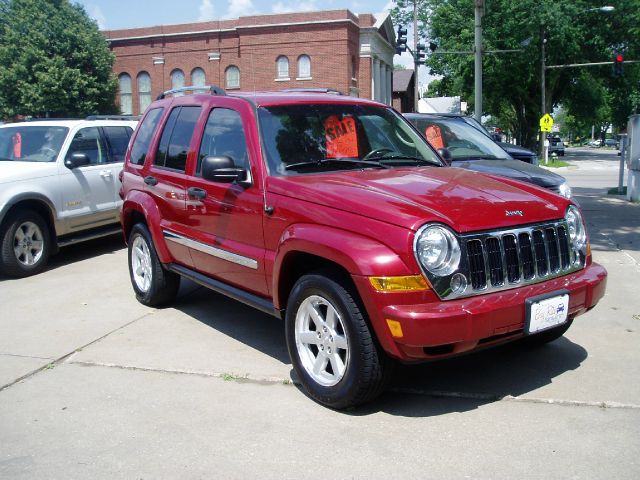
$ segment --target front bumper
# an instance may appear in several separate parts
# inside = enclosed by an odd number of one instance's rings
[[[605,293],[607,272],[602,266],[593,263],[580,271],[558,278],[509,290],[448,301],[439,300],[433,292],[422,293],[422,303],[416,303],[416,294],[380,293],[372,289],[366,277],[353,277],[355,281],[381,345],[389,355],[403,361],[417,361],[458,354],[471,350],[517,339],[524,335],[525,303],[528,298],[561,290],[569,290],[569,308],[568,317],[572,319],[595,306]],[[393,337],[387,324],[387,319],[400,322],[403,334],[401,338]]]

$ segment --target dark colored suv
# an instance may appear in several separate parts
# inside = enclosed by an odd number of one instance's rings
[[[173,301],[183,276],[284,320],[288,350],[299,381],[312,398],[332,408],[347,408],[373,399],[385,388],[395,361],[414,362],[442,358],[519,339],[538,345],[561,337],[575,317],[594,307],[605,291],[606,270],[593,262],[580,209],[570,200],[525,183],[447,167],[419,133],[395,110],[379,103],[327,93],[226,93],[214,86],[209,93],[160,98],[148,108],[127,153],[122,182],[122,224],[127,241],[131,282],[138,300],[149,306]]]

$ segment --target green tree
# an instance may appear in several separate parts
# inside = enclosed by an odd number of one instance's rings
[[[66,0],[0,0],[0,119],[20,115],[39,117],[52,116],[63,117],[116,112],[115,97],[117,82],[112,73],[113,55],[94,21],[89,18],[83,8]]]
[[[531,146],[535,143],[541,111],[541,40],[546,37],[546,65],[610,61],[614,50],[624,51],[627,59],[640,59],[640,11],[636,0],[617,0],[613,14],[600,13],[597,9],[603,4],[598,0],[487,0],[483,24],[483,46],[485,50],[522,49],[516,53],[484,54],[483,59],[483,114],[490,114],[523,144]],[[546,112],[552,112],[558,105],[566,103],[567,110],[579,121],[592,121],[602,127],[608,121],[620,126],[626,121],[627,116],[640,108],[640,64],[630,64],[625,67],[625,78],[612,78],[610,65],[546,70]],[[419,23],[421,36],[439,45],[437,51],[472,51],[474,39],[474,2],[469,0],[422,0],[417,3],[424,23]],[[474,57],[470,54],[436,54],[429,56],[428,63],[432,73],[444,77],[437,87],[440,94],[461,95],[473,106]],[[586,82],[596,83],[602,89],[596,102],[579,101],[594,92],[579,92]],[[406,0],[401,0],[393,12],[394,20],[406,22],[407,6],[413,5]]]

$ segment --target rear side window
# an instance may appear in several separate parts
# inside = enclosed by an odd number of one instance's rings
[[[154,165],[180,171],[184,171],[186,166],[186,161],[192,136],[201,111],[201,107],[178,107],[172,110],[166,123],[161,138],[154,161]]]
[[[132,147],[130,162],[137,165],[143,165],[155,130],[163,113],[164,108],[157,108],[149,111],[140,125],[139,125],[137,134]]]
[[[112,162],[122,162],[124,158],[130,137],[131,137],[132,131],[131,127],[121,126],[105,126],[103,130],[109,144]]]

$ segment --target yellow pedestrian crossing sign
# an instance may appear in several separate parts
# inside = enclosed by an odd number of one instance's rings
[[[540,130],[543,132],[552,132],[553,122],[554,124],[553,119],[548,113],[541,117],[539,122],[540,126]]]

